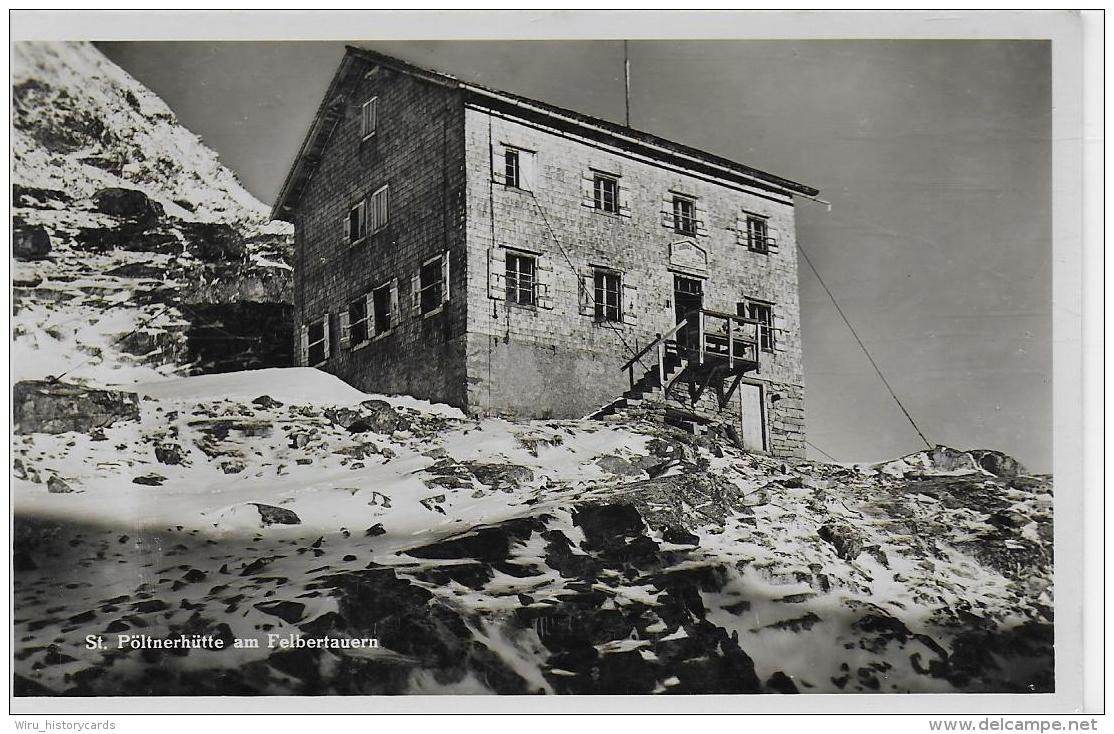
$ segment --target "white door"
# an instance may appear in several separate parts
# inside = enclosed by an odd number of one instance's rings
[[[763,409],[762,389],[760,385],[745,383],[741,383],[738,388],[741,404],[741,436],[744,447],[749,450],[761,451],[765,450],[765,413]]]

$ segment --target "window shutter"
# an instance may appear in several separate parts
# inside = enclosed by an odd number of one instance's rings
[[[536,262],[535,268],[536,286],[537,291],[536,295],[537,307],[544,309],[554,309],[554,297],[553,270],[544,259],[539,257]]]
[[[497,300],[505,300],[506,296],[506,270],[505,251],[500,248],[490,248],[488,262],[489,286],[489,298]]]
[[[578,289],[579,313],[583,315],[594,315],[595,286],[594,277],[594,273],[580,274],[579,277],[580,286]]]
[[[442,303],[447,303],[450,299],[450,256],[449,251],[444,251],[442,257]]]
[[[420,274],[411,277],[411,286],[410,295],[411,301],[410,308],[412,315],[416,315],[420,314],[421,304],[421,283]]]
[[[345,309],[339,313],[339,348],[342,350],[350,346],[351,341],[350,326],[350,314],[349,310]]]
[[[619,202],[618,214],[622,217],[630,218],[632,216],[630,208],[630,189],[622,184],[621,180],[617,185],[618,204]]]
[[[673,197],[669,194],[663,195],[661,214],[662,226],[672,229],[674,228],[674,220]]]
[[[326,360],[331,356],[331,344],[330,339],[331,315],[327,313],[322,319],[324,338],[324,356]]]
[[[492,178],[495,183],[501,184],[505,184],[506,180],[505,175],[505,149],[503,145],[494,143],[491,147],[491,162]]]
[[[622,294],[623,322],[629,324],[636,324],[638,319],[638,307],[637,288],[623,283],[622,286]]]
[[[374,297],[374,290],[369,292],[364,296],[365,302],[365,308],[366,320],[365,332],[369,341],[374,336],[378,336],[375,332],[377,321],[375,310]]]
[[[391,328],[398,326],[401,320],[399,301],[398,279],[394,278],[391,282],[390,293],[390,314],[389,321]]]
[[[308,354],[308,332],[309,330],[307,325],[301,325],[299,329],[299,360],[298,364],[301,366],[308,366],[309,361]]]
[[[778,234],[771,222],[767,219],[767,248],[770,253],[778,253]]]
[[[697,236],[707,236],[709,223],[708,218],[708,213],[707,209],[701,206],[699,200],[694,203],[694,215],[696,219],[695,225],[695,229]]]
[[[595,208],[595,175],[590,173],[582,173],[581,180],[582,205],[591,208]]]
[[[786,350],[782,345],[781,335],[785,330],[784,325],[785,319],[779,314],[775,310],[773,314],[773,322],[771,335],[775,352],[782,352]]]
[[[519,155],[520,175],[520,188],[531,192],[536,190],[536,158],[535,154],[521,151]]]

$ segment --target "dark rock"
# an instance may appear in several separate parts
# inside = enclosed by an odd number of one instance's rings
[[[243,461],[236,459],[228,459],[221,462],[220,467],[224,474],[236,474],[241,473],[247,468]]]
[[[380,400],[369,400],[361,403],[362,419],[372,432],[390,435],[395,432],[408,430],[410,426],[409,420],[402,416],[387,402]]]
[[[283,403],[274,399],[267,395],[263,395],[252,400],[253,404],[262,408],[267,409],[278,408],[283,407]]]
[[[45,259],[51,251],[51,244],[50,237],[46,229],[40,226],[14,228],[12,236],[12,252],[15,259],[25,261],[35,261]]]
[[[645,526],[642,517],[632,505],[586,505],[577,508],[573,516],[574,524],[581,526],[590,548],[608,548],[614,546],[624,538],[642,536]]]
[[[207,578],[207,574],[202,570],[194,568],[186,572],[182,577],[183,580],[189,583],[198,583],[203,581]]]
[[[368,528],[365,532],[365,536],[370,537],[374,537],[385,534],[386,531],[382,523],[378,523]]]
[[[305,605],[300,603],[287,601],[269,601],[255,604],[254,607],[260,611],[266,614],[278,617],[287,622],[292,624],[301,620],[304,615]]]
[[[88,432],[95,428],[108,426],[118,421],[138,420],[139,414],[138,398],[135,393],[112,390],[100,390],[67,383],[35,380],[17,382],[13,388],[13,409],[16,434],[23,434],[40,432],[56,434],[71,431]]]
[[[262,503],[251,503],[256,507],[260,515],[262,523],[266,525],[278,524],[293,525],[301,524],[301,521],[297,514],[290,510]]]
[[[979,466],[986,471],[996,476],[1010,478],[1026,475],[1030,472],[1015,459],[1001,452],[990,450],[971,450],[969,453]]]
[[[51,475],[47,481],[47,488],[50,493],[71,493],[75,491],[69,486],[69,484],[56,475]]]
[[[169,609],[169,605],[164,601],[157,599],[150,599],[137,602],[132,606],[137,613],[143,614],[164,611]]]
[[[777,671],[767,680],[766,684],[767,688],[777,693],[784,694],[796,694],[800,692],[791,678],[782,671]]]
[[[854,528],[848,525],[836,524],[825,524],[818,529],[817,533],[820,538],[832,545],[840,558],[847,561],[853,561],[863,550],[864,544],[862,539]]]
[[[17,184],[12,184],[12,204],[14,208],[34,208],[39,209],[52,207],[44,207],[43,203],[58,203],[65,204],[72,200],[70,196],[63,191],[24,186]]]
[[[97,211],[114,216],[142,223],[151,226],[157,223],[164,213],[162,205],[153,201],[143,192],[133,189],[110,187],[97,191],[93,198],[93,202]]]
[[[147,263],[139,262],[127,263],[105,271],[106,275],[117,277],[156,280],[163,280],[166,274],[165,269],[161,267]]]
[[[170,465],[177,465],[181,464],[183,459],[182,452],[182,448],[176,444],[160,444],[155,446],[154,451],[157,461],[163,464]]]
[[[699,537],[682,527],[677,526],[673,526],[665,529],[663,533],[663,539],[667,542],[682,545],[699,545]]]
[[[513,464],[508,464],[473,462],[463,462],[463,466],[480,482],[498,491],[510,492],[534,480],[534,472],[527,467]]]
[[[217,223],[187,222],[178,222],[178,227],[187,243],[187,247],[200,261],[213,263],[222,262],[239,261],[244,259],[246,251],[243,239],[239,232],[229,224]]]
[[[264,556],[253,561],[245,566],[240,572],[239,576],[249,576],[260,572],[276,560],[278,556]],[[222,566],[221,572],[224,573],[224,567]]]
[[[132,481],[135,484],[151,486],[161,486],[166,479],[164,476],[154,473],[150,473],[148,474],[135,477]]]
[[[508,557],[513,544],[527,540],[534,531],[544,529],[544,524],[537,518],[521,518],[505,521],[494,526],[477,528],[463,535],[405,551],[408,555],[420,558],[453,559],[471,559],[481,563],[491,563],[504,560]]]
[[[114,227],[83,229],[74,236],[74,247],[79,250],[97,252],[106,252],[116,249],[121,249],[129,251],[162,254],[180,254],[181,246],[178,240],[171,232],[147,232],[145,224],[136,224],[132,223]],[[121,273],[121,277],[144,277],[125,273]],[[161,279],[159,275],[151,276]]]

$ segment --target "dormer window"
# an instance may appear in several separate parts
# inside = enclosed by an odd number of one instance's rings
[[[361,120],[360,129],[361,139],[365,140],[375,134],[377,126],[377,106],[378,98],[374,97],[363,103],[361,110]]]

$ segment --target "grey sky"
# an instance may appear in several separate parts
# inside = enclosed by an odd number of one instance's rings
[[[798,208],[799,239],[897,392],[931,441],[961,448],[994,448],[1012,454],[1037,471],[1051,470],[1051,47],[1044,41],[899,41],[631,41],[632,126],[817,186],[834,210],[804,201]],[[343,51],[343,43],[267,43],[100,43],[110,57],[165,99],[185,125],[202,136],[260,199],[271,203]],[[804,337],[808,439],[840,460],[880,460],[916,450],[922,445],[838,316],[803,262],[800,275]],[[455,42],[367,42],[371,48],[460,77],[622,123],[622,42]]]

